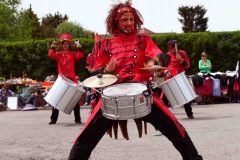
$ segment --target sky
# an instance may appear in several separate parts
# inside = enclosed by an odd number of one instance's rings
[[[205,17],[209,17],[208,24],[208,31],[214,32],[229,31],[235,31],[240,30],[240,10],[239,8],[240,4],[240,0],[164,0],[132,0],[133,7],[139,10],[143,17],[144,21],[144,27],[156,33],[162,33],[171,32],[182,33],[181,24],[178,20],[178,18],[181,18],[178,12],[178,8],[182,6],[193,6],[200,5],[204,7],[207,11]],[[105,20],[111,5],[119,1],[119,0],[22,0],[22,3],[19,7],[19,9],[28,9],[31,3],[33,11],[41,21],[41,18],[46,16],[49,13],[53,15],[58,12],[63,15],[67,15],[69,17],[69,21],[75,22],[79,24],[84,28],[100,34],[106,34]],[[122,3],[126,1],[120,0]]]

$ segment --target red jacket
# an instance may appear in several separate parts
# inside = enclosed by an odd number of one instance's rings
[[[132,35],[128,36],[120,34],[119,35],[110,39],[103,39],[99,41],[96,44],[93,50],[93,57],[95,61],[94,64],[93,70],[96,70],[100,68],[105,66],[111,59],[115,59],[117,62],[117,67],[115,73],[119,80],[119,82],[131,81],[144,82],[149,80],[150,76],[149,72],[148,72],[139,68],[144,68],[144,64],[150,59],[154,58],[158,54],[162,52],[154,43],[151,38],[147,35]]]
[[[77,81],[75,71],[75,62],[80,59],[84,57],[84,53],[80,51],[75,52],[71,51],[65,52],[66,51],[61,51],[55,52],[55,50],[54,49],[50,49],[49,54],[48,53],[49,57],[50,57],[56,60],[58,64],[58,74],[61,75],[65,76],[69,78],[75,82],[77,83]]]
[[[168,65],[168,71],[170,72],[171,76],[175,76],[180,73],[184,71],[185,68],[189,68],[190,66],[190,62],[188,56],[186,52],[182,50],[178,50],[178,52],[183,60],[183,63],[179,63],[181,62],[176,58],[176,54],[175,54],[170,51],[167,53],[171,58],[170,63]]]

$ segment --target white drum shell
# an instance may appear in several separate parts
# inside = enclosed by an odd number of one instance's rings
[[[191,101],[197,97],[197,96],[193,88],[189,82],[185,74],[185,72],[183,72],[179,74],[164,82],[160,85],[160,87],[164,92],[164,93],[168,100],[171,106],[171,107],[176,108],[174,107],[179,107]]]
[[[147,90],[146,86],[140,83],[120,83],[122,84],[118,84],[108,87],[103,90],[103,102],[102,111],[104,116],[109,119],[116,120],[121,120],[134,119],[142,117],[148,115],[151,111],[152,97],[151,95],[147,96],[145,96],[141,93],[146,90]],[[105,94],[111,90],[115,93],[111,96]],[[122,87],[122,93],[119,92]],[[129,92],[131,89],[131,93]],[[126,93],[123,92],[126,91]]]
[[[83,88],[68,78],[64,76],[60,75],[59,74],[57,79],[44,99],[45,99],[47,103],[48,103],[52,106],[65,113],[70,115],[73,109],[85,91]]]

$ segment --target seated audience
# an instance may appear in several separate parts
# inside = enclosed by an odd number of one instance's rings
[[[22,108],[27,104],[31,104],[34,105],[35,99],[35,94],[34,92],[29,95],[29,96],[25,98],[19,95],[15,94],[15,92],[13,92],[13,91],[9,89],[9,86],[5,84],[5,85],[2,86],[2,89],[0,89],[0,102],[1,102],[3,107],[2,110],[6,110],[7,106],[7,97],[10,96],[18,96],[18,105],[21,109]]]
[[[201,55],[201,60],[199,60],[199,69],[201,73],[211,73],[212,65],[211,66],[211,62],[208,58],[207,60],[207,55],[204,51]]]
[[[50,78],[45,80],[51,83],[51,85],[47,88],[46,88],[43,94],[42,94],[44,98],[46,96],[49,91],[56,80],[55,74],[54,76],[53,74],[48,77]]]

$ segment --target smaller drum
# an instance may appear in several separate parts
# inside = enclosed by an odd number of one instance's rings
[[[148,115],[151,111],[152,97],[151,92],[147,90],[147,88],[144,84],[138,83],[123,83],[119,84],[115,84],[117,85],[110,86],[104,89],[102,97],[103,101],[102,111],[104,116],[109,119],[116,120],[121,120],[134,119],[142,117]]]
[[[179,74],[164,82],[160,85],[160,87],[164,92],[170,104],[173,108],[181,106],[191,101],[197,97],[197,96],[193,88],[190,83],[185,74],[185,72],[183,72]]]
[[[70,115],[73,109],[81,97],[84,92],[85,94],[85,90],[80,86],[68,78],[64,76],[60,75],[58,75],[58,77],[54,84],[53,85],[44,99],[45,99],[47,103],[48,103],[52,106],[65,113]]]

